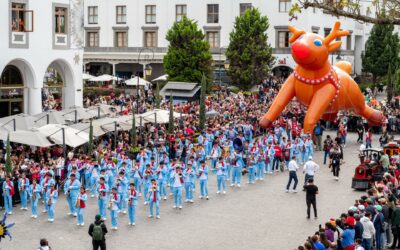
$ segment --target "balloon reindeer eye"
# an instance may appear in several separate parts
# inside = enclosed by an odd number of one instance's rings
[[[314,44],[319,47],[320,46],[322,46],[322,41],[320,39],[316,39],[315,41],[314,39]]]

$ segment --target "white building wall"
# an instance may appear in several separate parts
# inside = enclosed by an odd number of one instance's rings
[[[64,79],[63,106],[68,107],[74,105],[82,106],[82,66],[83,50],[70,43],[67,48],[57,49],[53,48],[53,4],[57,4],[65,6],[69,6],[69,15],[71,15],[73,10],[70,0],[49,0],[43,1],[31,0],[27,0],[28,10],[32,10],[34,14],[34,27],[33,32],[27,32],[29,39],[26,48],[12,48],[9,43],[10,31],[10,2],[17,2],[21,0],[2,0],[0,3],[0,34],[2,34],[2,39],[0,39],[0,72],[2,72],[6,66],[10,64],[18,67],[23,76],[25,89],[24,93],[24,112],[33,115],[42,112],[42,103],[41,91],[46,70],[52,64],[57,64]],[[67,26],[72,30],[72,23],[68,23]],[[73,36],[72,31],[70,33],[70,40]]]
[[[114,34],[113,27],[123,26],[129,27],[128,36],[128,47],[135,48],[139,48],[143,47],[144,34],[141,27],[158,27],[158,47],[163,48],[168,47],[168,43],[165,38],[167,31],[173,24],[175,20],[175,7],[178,3],[187,5],[187,16],[197,21],[200,28],[209,27],[221,27],[220,32],[220,47],[226,47],[229,43],[229,34],[233,29],[235,19],[240,13],[240,3],[251,3],[253,7],[258,8],[262,14],[268,16],[270,25],[268,32],[268,41],[274,49],[276,48],[276,31],[275,27],[284,27],[290,25],[302,28],[308,32],[312,32],[312,27],[318,27],[320,35],[324,36],[324,29],[333,27],[334,22],[337,18],[329,15],[323,14],[321,10],[309,8],[298,15],[298,19],[290,21],[288,13],[283,13],[279,12],[279,0],[166,0],[117,0],[113,1],[105,0],[85,0],[85,27],[100,27],[99,34],[100,48],[88,50],[85,53],[85,63],[103,60],[105,62],[113,60],[119,63],[118,60],[123,58],[126,63],[126,57],[127,53],[136,60],[137,58],[137,53],[127,50],[123,55],[103,49],[100,47],[114,47]],[[355,35],[365,37],[371,27],[358,23],[353,20],[344,18],[339,18],[342,22],[342,28],[352,31],[352,41],[351,50],[347,50],[346,45],[346,38],[342,38],[341,57],[353,63],[355,60],[358,65],[356,65],[357,73],[361,73],[361,58],[354,59],[355,54],[358,58],[364,48],[364,44],[357,43],[355,48]],[[219,4],[219,23],[215,24],[211,24],[207,23],[207,4]],[[127,6],[127,23],[122,25],[116,25],[116,5]],[[145,5],[156,5],[156,24],[145,24]],[[288,50],[274,50],[277,61],[286,60],[287,66],[294,68],[294,63]],[[92,25],[87,22],[87,6],[98,6],[98,24]],[[216,49],[214,52],[214,60],[225,60],[219,54]],[[336,62],[336,56],[334,56],[332,61]],[[365,42],[366,38],[361,39]]]

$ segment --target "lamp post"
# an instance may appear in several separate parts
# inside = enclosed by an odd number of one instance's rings
[[[140,64],[141,56],[142,52],[146,50],[150,51],[152,55],[152,56],[151,60],[149,54],[148,56],[147,54],[145,58],[147,60],[143,63],[144,67],[144,79],[146,79],[146,76],[150,76],[152,72],[152,68],[148,63],[149,59],[150,61],[154,59],[154,50],[150,48],[143,48],[139,51],[138,60],[138,64]],[[139,114],[139,98],[140,100],[139,91],[139,78],[140,80],[139,72],[137,72],[137,87],[136,91],[137,97],[137,108],[136,106],[137,112],[135,113]]]

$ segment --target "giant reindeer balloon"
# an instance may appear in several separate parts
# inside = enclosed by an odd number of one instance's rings
[[[332,31],[328,36],[324,38],[317,34],[309,33],[289,26],[289,30],[293,33],[288,42],[292,43],[292,56],[298,65],[282,86],[279,92],[268,111],[260,121],[261,126],[266,128],[270,127],[293,97],[296,97],[299,102],[308,107],[304,122],[304,131],[312,133],[315,125],[321,118],[325,120],[335,120],[338,110],[350,110],[361,116],[365,117],[371,125],[380,125],[384,118],[381,112],[368,107],[365,103],[364,97],[358,86],[349,75],[351,68],[350,63],[342,61],[333,66],[330,63],[328,59],[329,53],[341,47],[341,41],[336,41],[336,38],[349,35],[349,31],[340,31],[340,22],[337,20]]]

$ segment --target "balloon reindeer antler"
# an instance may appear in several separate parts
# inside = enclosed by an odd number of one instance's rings
[[[288,28],[293,34],[289,39],[289,42],[292,43],[297,40],[300,36],[306,33],[304,30],[297,29],[294,27],[289,25]]]
[[[341,41],[331,42],[338,38],[338,37],[347,36],[350,34],[348,30],[341,31],[340,29],[341,23],[338,21],[336,21],[332,30],[328,36],[324,38],[324,44],[329,48],[329,52],[335,51],[336,49],[340,48],[340,47],[342,43]]]

